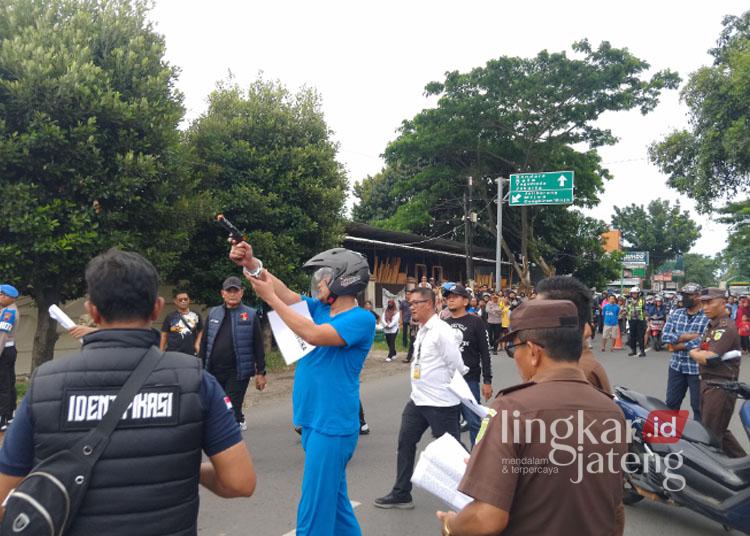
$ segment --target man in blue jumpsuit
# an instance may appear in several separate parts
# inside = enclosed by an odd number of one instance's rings
[[[305,264],[304,268],[315,269],[311,285],[312,298],[304,297],[287,289],[286,285],[263,268],[262,262],[254,258],[251,246],[245,242],[234,243],[229,258],[242,267],[256,294],[276,311],[289,328],[302,339],[316,348],[297,363],[293,394],[294,424],[302,429],[302,445],[306,455],[301,497],[297,513],[296,536],[359,536],[361,531],[348,498],[346,478],[346,467],[356,448],[360,430],[359,415],[359,376],[374,339],[375,321],[371,313],[358,306],[356,296],[366,288],[370,278],[367,260],[358,253],[337,247],[316,255]],[[289,305],[305,300],[311,315],[311,320],[295,312]]]

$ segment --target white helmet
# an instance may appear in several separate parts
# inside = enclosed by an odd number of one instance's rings
[[[630,289],[630,293],[640,293],[641,291],[640,287],[636,286],[634,286]]]

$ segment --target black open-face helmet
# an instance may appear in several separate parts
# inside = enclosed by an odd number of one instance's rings
[[[311,289],[314,296],[317,292],[317,287],[319,282],[324,279],[329,279],[328,287],[332,293],[327,302],[331,303],[339,296],[356,295],[365,290],[369,282],[370,276],[368,261],[364,255],[344,248],[334,248],[322,252],[309,259],[303,266],[303,268],[315,270],[311,283]]]

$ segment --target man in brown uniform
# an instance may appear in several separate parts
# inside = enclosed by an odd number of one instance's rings
[[[583,350],[579,361],[579,365],[589,382],[597,388],[609,394],[613,392],[612,388],[605,370],[595,356],[588,343],[592,335],[591,321],[592,301],[592,292],[582,282],[575,278],[567,276],[556,276],[546,278],[539,282],[536,288],[539,299],[567,300],[573,302],[577,309],[578,315],[578,322],[583,342]]]
[[[437,513],[443,524],[443,534],[457,536],[485,534],[566,536],[571,535],[617,535],[621,530],[616,519],[623,489],[621,460],[626,452],[626,424],[622,413],[608,396],[590,385],[578,365],[582,345],[575,304],[562,300],[533,300],[522,304],[513,312],[510,332],[505,338],[511,342],[506,349],[515,360],[520,375],[526,383],[501,391],[492,405],[491,417],[485,419],[459,490],[475,499],[459,513]]]
[[[744,457],[746,453],[728,427],[734,412],[736,396],[720,388],[706,384],[706,380],[733,381],[738,380],[741,357],[722,361],[721,356],[733,350],[741,350],[740,336],[726,308],[726,292],[719,288],[705,288],[700,298],[703,304],[703,312],[711,320],[703,336],[701,347],[690,352],[690,357],[700,365],[701,423],[722,441],[722,448],[727,455],[733,458]]]

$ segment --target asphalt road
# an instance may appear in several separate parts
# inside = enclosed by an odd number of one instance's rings
[[[223,500],[201,489],[200,534],[215,536],[233,535],[284,536],[294,529],[304,458],[299,439],[291,428],[291,401],[289,396],[276,396],[248,410],[248,430],[245,437],[254,458],[258,475],[258,485],[255,495],[249,499]],[[395,478],[396,444],[401,412],[409,394],[409,382],[406,366],[399,363],[383,363],[381,367],[392,367],[394,374],[364,380],[361,391],[367,420],[373,430],[370,435],[361,437],[355,455],[348,467],[349,494],[352,501],[359,504],[355,511],[365,535],[439,535],[439,524],[435,517],[435,510],[447,508],[436,499],[416,488],[413,493],[416,509],[409,511],[381,510],[372,506],[372,500],[389,492]],[[685,509],[652,503],[645,500],[632,507],[626,507],[626,535],[690,536],[727,534],[720,526]],[[625,350],[600,356],[612,383],[626,386],[662,398],[665,391],[669,353],[649,351],[646,358],[627,358]],[[518,383],[518,376],[513,361],[502,354],[493,358],[494,389]],[[732,422],[732,430],[750,452],[750,444],[736,416]],[[750,364],[744,364],[741,379],[750,382]],[[431,437],[428,431],[420,448],[424,447]],[[688,408],[687,397],[683,407]]]

